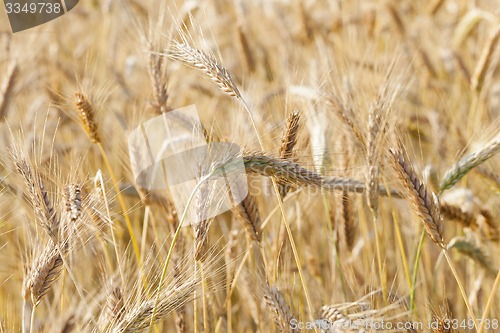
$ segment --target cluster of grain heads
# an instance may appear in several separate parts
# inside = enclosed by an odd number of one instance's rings
[[[423,223],[427,234],[434,242],[444,249],[446,248],[446,243],[443,238],[443,220],[439,210],[436,196],[428,192],[425,186],[416,174],[413,168],[406,160],[402,152],[392,148],[390,151],[392,158],[393,165],[400,179],[404,186],[406,196],[411,202],[415,213],[419,216]]]
[[[472,169],[486,161],[500,151],[500,135],[496,135],[494,138],[480,148],[462,158],[448,169],[445,173],[440,183],[440,191],[442,192],[452,187]]]
[[[138,332],[148,328],[152,329],[154,324],[161,321],[183,307],[188,303],[201,297],[202,293],[200,292],[202,285],[206,283],[209,293],[215,293],[221,289],[220,281],[219,277],[223,272],[225,268],[218,265],[220,258],[220,253],[215,253],[209,250],[203,260],[204,277],[199,274],[193,274],[192,268],[188,261],[190,261],[189,257],[183,258],[180,264],[180,274],[167,283],[165,278],[160,278],[160,285],[152,290],[140,293],[140,297],[128,298],[124,299],[123,313],[120,314],[120,320],[114,321],[111,317],[107,324],[104,332],[115,333],[126,333]],[[209,281],[215,281],[210,284]]]
[[[407,313],[402,310],[402,299],[399,297],[390,297],[390,303],[380,308],[376,308],[370,300],[378,291],[372,291],[356,301],[338,304],[325,305],[321,307],[321,318],[327,332],[356,333],[377,332],[381,332],[389,326],[384,327],[384,322],[389,323],[389,321],[393,327],[397,326],[396,322],[401,322],[405,320]],[[404,327],[408,326],[406,321]]]

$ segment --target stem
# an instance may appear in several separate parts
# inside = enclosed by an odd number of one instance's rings
[[[488,313],[493,304],[495,292],[500,286],[500,270],[499,270],[496,277],[492,290],[487,301],[481,321],[478,333],[482,333],[484,329],[484,327]]]
[[[280,193],[275,179],[271,178],[273,186],[278,202],[282,215],[283,220],[289,239],[294,257],[297,267],[299,275],[306,299],[307,303],[311,322],[314,322],[312,302],[311,302],[308,290],[306,285],[302,268],[291,229],[288,221],[286,215]],[[248,106],[244,100],[240,98],[240,100],[243,104],[245,109],[248,114],[262,150],[265,151],[263,143],[256,126],[255,122]],[[314,327],[315,332],[318,332],[316,327]]]
[[[122,210],[128,231],[137,261],[142,268],[142,265],[140,251],[133,229],[132,224],[128,215],[126,205],[118,185],[118,183],[103,147],[101,143],[97,143],[98,146],[101,152],[103,159],[113,182],[114,187],[117,194],[117,197]]]
[[[458,275],[450,258],[446,249],[443,249],[443,252],[446,259],[450,268],[451,269],[457,283],[470,316],[473,320],[475,329],[479,332],[479,330],[477,324],[476,318],[472,310],[471,306],[469,302],[463,286]]]
[[[35,311],[36,307],[35,304],[32,308],[31,315],[30,324],[30,328],[29,332],[32,333],[33,331],[34,321],[35,315]]]
[[[196,193],[202,184],[213,174],[211,173],[201,179],[194,188],[189,197],[180,220],[173,237],[163,268],[158,287],[156,292],[155,305],[154,305],[150,323],[150,328],[152,329],[154,322],[154,318],[156,313],[156,309],[159,297],[159,293],[161,289],[166,276],[168,266],[172,256],[175,245],[180,234],[181,229],[187,216],[188,209]]]
[[[383,272],[383,268],[381,254],[381,249],[379,239],[378,227],[377,223],[378,217],[377,212],[372,209],[370,209],[371,212],[373,225],[375,233],[376,249],[377,264],[378,266],[379,276],[382,286],[382,290],[384,299],[384,303],[386,301],[388,296],[387,293],[387,288],[386,283]]]
[[[410,308],[413,313],[415,310],[415,303],[416,281],[418,273],[419,263],[424,242],[426,233],[424,229],[422,230],[417,250],[417,252],[415,258],[413,271],[412,280],[412,286],[410,298],[411,304]]]

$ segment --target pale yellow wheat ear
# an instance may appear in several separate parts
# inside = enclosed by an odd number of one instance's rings
[[[294,316],[283,295],[281,291],[275,287],[267,286],[264,293],[263,299],[266,307],[280,332],[294,333],[299,331],[295,328],[293,328],[293,324],[295,320]]]
[[[246,197],[242,201],[242,202],[235,206],[233,209],[237,218],[242,224],[248,237],[252,240],[257,242],[261,242],[261,220],[258,209],[257,204],[254,198],[249,192]]]
[[[393,148],[390,151],[392,163],[405,189],[405,195],[410,201],[415,212],[420,218],[424,225],[427,234],[437,245],[446,250],[446,243],[443,237],[443,220],[440,213],[437,198],[434,194],[427,191],[426,187],[419,178],[410,164],[409,164],[401,151]]]
[[[42,180],[41,176],[36,168],[21,149],[16,147],[11,150],[12,157],[15,165],[15,169],[22,179],[28,191],[30,200],[35,212],[35,216],[36,220],[53,241],[56,243],[58,242],[60,223],[60,218],[57,213]]]
[[[248,173],[270,177],[283,184],[298,187],[311,187],[323,189],[328,191],[343,190],[358,193],[364,193],[366,190],[365,182],[349,178],[335,177],[325,177],[318,173],[303,167],[296,163],[291,161],[271,156],[257,152],[252,153],[245,153],[243,156],[243,161],[245,168]],[[391,189],[388,190],[382,186],[379,186],[378,191],[380,195],[387,196],[389,191],[390,196],[399,197],[399,193]]]
[[[165,55],[171,59],[174,60],[180,61],[194,68],[199,70],[203,73],[218,86],[220,90],[231,96],[242,99],[241,95],[229,72],[221,63],[217,61],[215,57],[201,50],[195,48],[188,44],[187,41],[177,42],[179,41],[173,41],[171,48]]]
[[[449,242],[448,247],[449,250],[454,249],[464,255],[468,257],[481,266],[491,277],[495,277],[500,268],[495,268],[495,267],[490,257],[486,254],[484,250],[481,246],[476,244],[471,240],[464,237],[455,237]]]
[[[498,46],[500,38],[500,25],[497,25],[489,37],[474,71],[474,73],[471,79],[471,85],[473,90],[480,90],[483,86],[488,71],[492,69],[492,67],[496,65],[495,60],[495,56]]]
[[[10,64],[5,75],[1,86],[0,87],[0,122],[4,120],[7,115],[6,110],[8,109],[10,101],[11,101],[12,93],[14,89],[14,83],[15,83],[19,72],[17,63],[15,61]]]
[[[28,277],[25,282],[25,290],[30,292],[32,303],[36,306],[48,292],[59,277],[63,268],[63,259],[57,246],[53,241],[49,240],[43,251],[41,252],[33,263],[31,268],[28,273]],[[64,246],[62,251],[65,256],[68,247]]]
[[[297,142],[298,135],[300,124],[301,114],[298,110],[289,115],[287,120],[285,129],[283,133],[282,138],[281,144],[279,152],[279,157],[285,159],[289,159],[293,157],[293,150]],[[282,200],[286,195],[291,188],[286,184],[280,183],[278,185]]]
[[[500,133],[488,142],[462,158],[450,167],[448,169],[443,176],[440,183],[440,193],[451,188],[471,170],[496,155],[500,150]]]

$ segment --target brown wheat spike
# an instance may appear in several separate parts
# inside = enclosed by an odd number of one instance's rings
[[[387,4],[387,8],[391,18],[397,29],[398,33],[402,36],[406,36],[406,29],[402,19],[399,14],[399,13],[395,7],[391,4]]]
[[[204,257],[208,248],[208,234],[213,218],[206,218],[205,214],[208,207],[210,198],[209,197],[210,193],[209,184],[205,181],[198,190],[196,197],[196,205],[195,210],[197,220],[194,224],[195,238],[195,260],[202,260]]]
[[[479,217],[483,223],[482,224],[482,228],[483,228],[487,238],[492,241],[498,241],[500,238],[500,231],[498,226],[495,222],[493,217],[489,211],[483,208],[481,210],[480,208],[480,213]]]
[[[249,72],[254,72],[255,70],[256,65],[254,57],[248,40],[246,31],[243,28],[241,24],[240,25],[239,23],[237,32],[238,34],[238,41],[240,46],[240,50],[243,58],[247,68],[248,73]]]
[[[18,174],[20,175],[29,191],[30,199],[35,211],[36,218],[40,225],[54,241],[58,236],[60,222],[48,193],[45,189],[41,178],[34,168],[28,161],[24,154],[18,149],[16,148],[11,151]]]
[[[241,95],[230,74],[224,66],[218,63],[216,59],[203,51],[192,47],[186,43],[180,43],[175,40],[172,50],[166,54],[169,58],[183,62],[193,67],[202,71],[206,75],[224,92],[231,96],[241,99]]]
[[[420,218],[424,224],[425,230],[428,236],[437,244],[444,249],[446,248],[446,243],[443,238],[443,222],[435,197],[428,193],[425,186],[417,176],[412,167],[405,159],[401,151],[393,149],[389,150],[392,156],[393,165],[398,174],[398,175],[406,190],[406,194],[411,202],[415,212]]]
[[[338,190],[346,190],[351,192],[364,193],[366,189],[364,182],[348,178],[328,177],[324,177],[314,171],[301,167],[296,163],[291,161],[265,155],[261,153],[246,153],[243,157],[243,162],[247,172],[269,177],[274,177],[277,181],[299,187],[318,187],[329,191]],[[378,190],[380,194],[387,196],[389,191],[390,196],[399,197],[399,193],[394,190],[387,191],[385,187],[380,186]],[[228,170],[229,166],[223,166]]]
[[[440,191],[442,192],[452,187],[463,177],[472,169],[491,158],[500,151],[500,135],[498,135],[491,140],[480,148],[462,158],[456,163],[447,170],[444,175],[440,183]]]
[[[66,211],[69,215],[70,219],[73,223],[77,221],[81,214],[82,202],[81,189],[79,185],[75,184],[70,184],[65,187],[64,192],[65,201],[66,205]]]
[[[278,329],[282,332],[299,332],[291,327],[291,323],[294,317],[281,292],[277,288],[273,287],[267,286],[263,297],[265,304],[271,315]]]
[[[100,136],[98,132],[98,128],[93,108],[90,102],[83,93],[75,93],[74,98],[75,104],[78,110],[81,122],[86,132],[90,139],[94,143],[100,143]]]
[[[350,129],[355,138],[357,139],[364,149],[366,149],[366,138],[353,116],[353,111],[345,106],[337,97],[333,97],[335,98],[331,98],[327,101],[329,105],[331,105],[340,117]]]
[[[348,191],[344,190],[342,196],[342,207],[344,226],[344,232],[346,244],[349,251],[352,251],[355,242],[356,234],[356,229],[357,229],[355,224],[354,219],[352,212],[351,201]]]
[[[377,212],[378,206],[378,200],[379,176],[380,170],[378,165],[377,150],[379,146],[378,138],[380,130],[380,115],[378,111],[379,107],[372,107],[369,113],[368,126],[367,155],[366,160],[367,160],[368,170],[366,181],[367,195],[368,205],[373,212]]]
[[[13,91],[14,83],[16,79],[18,71],[18,67],[16,62],[13,62],[7,70],[6,74],[5,74],[3,83],[0,89],[0,121],[3,121],[3,119],[6,115],[6,110],[9,104],[10,99]]]
[[[440,211],[443,217],[447,219],[459,221],[463,226],[475,229],[477,226],[476,221],[476,217],[471,213],[462,209],[462,208],[456,205],[450,204],[441,201],[440,206]]]
[[[74,314],[71,314],[64,322],[60,331],[62,333],[69,333],[73,331],[76,325],[76,319]]]
[[[254,197],[249,193],[242,201],[242,202],[235,206],[234,211],[240,222],[242,223],[249,238],[256,242],[260,242],[261,238],[261,221],[257,206]]]
[[[26,281],[26,290],[30,291],[33,304],[36,306],[47,293],[58,279],[63,268],[63,260],[59,251],[59,250],[53,241],[49,240],[50,241],[34,263],[29,273],[28,279]],[[67,250],[67,247],[63,248]]]
[[[153,44],[149,41],[148,47],[151,52],[149,58],[148,67],[155,99],[153,107],[160,113],[168,112],[167,104],[168,98],[167,83],[164,77],[164,69],[165,65],[164,63],[164,59],[154,52]]]
[[[498,268],[495,268],[490,258],[484,253],[483,249],[472,242],[463,237],[456,237],[451,240],[448,246],[448,249],[455,249],[459,252],[468,257],[479,264],[485,271],[493,277],[495,277],[498,271]]]
[[[290,114],[287,120],[286,127],[282,137],[281,144],[279,152],[279,157],[285,159],[290,159],[293,155],[293,150],[297,142],[298,130],[299,130],[301,113],[297,111]],[[290,188],[287,184],[278,183],[281,198],[283,199],[286,195]]]
[[[109,288],[106,306],[107,306],[107,314],[109,322],[118,322],[123,316],[125,312],[125,308],[123,296],[121,288],[117,286],[110,286]]]
[[[500,36],[500,25],[498,25],[490,36],[478,62],[474,71],[474,73],[471,79],[471,85],[474,90],[481,90],[487,73],[491,66],[493,61],[495,52],[499,42]]]

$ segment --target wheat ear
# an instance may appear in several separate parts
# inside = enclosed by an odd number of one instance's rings
[[[500,38],[500,25],[498,25],[490,36],[484,49],[478,62],[473,75],[471,79],[471,83],[472,89],[477,90],[481,90],[487,73],[491,66],[494,58],[494,54],[498,45]]]
[[[325,177],[315,172],[300,166],[296,163],[291,161],[269,156],[261,153],[248,153],[243,156],[243,162],[247,172],[269,177],[275,178],[277,181],[299,187],[317,187],[328,191],[339,190],[345,190],[352,192],[363,193],[366,189],[365,183],[360,181],[348,178],[329,177]],[[384,187],[380,186],[378,189],[380,195],[390,195],[395,197],[399,197],[399,192],[392,190],[387,191]]]
[[[467,155],[461,159],[447,170],[444,175],[440,183],[440,191],[442,192],[452,187],[473,168],[488,160],[500,151],[500,135],[498,135],[486,144],[481,148]]]
[[[256,242],[260,242],[261,238],[261,220],[255,199],[250,193],[233,209],[239,221],[242,223],[249,238]]]
[[[96,120],[95,119],[95,114],[92,105],[84,94],[77,92],[74,96],[74,101],[79,113],[80,120],[83,126],[86,133],[90,139],[94,143],[100,143],[101,141]]]
[[[53,241],[49,239],[49,242],[43,251],[33,265],[29,273],[29,276],[26,282],[26,290],[30,291],[33,304],[36,306],[48,292],[59,277],[63,268],[63,260],[57,247]],[[65,252],[68,247],[62,247]]]
[[[294,320],[294,317],[288,305],[281,292],[277,288],[273,287],[267,286],[264,296],[263,296],[265,304],[271,315],[278,329],[282,332],[299,332],[291,327],[292,320]]]
[[[446,248],[446,243],[443,238],[443,221],[439,211],[435,196],[429,194],[425,186],[417,176],[412,166],[408,163],[403,155],[403,153],[395,149],[390,149],[393,165],[398,175],[406,190],[406,195],[410,200],[415,212],[420,218],[424,224],[425,230],[428,236],[437,244],[444,249]]]
[[[494,277],[498,271],[498,269],[494,267],[491,260],[485,253],[481,247],[462,237],[456,237],[451,240],[448,246],[448,250],[453,249],[468,257],[479,264],[487,273]]]
[[[297,142],[298,130],[299,130],[301,114],[297,111],[290,114],[288,118],[285,130],[282,137],[281,144],[279,152],[279,157],[285,159],[290,159],[293,155],[293,150]],[[290,188],[287,184],[279,183],[278,182],[278,186],[282,200],[290,189]]]
[[[31,202],[34,208],[36,218],[42,228],[46,231],[50,238],[56,242],[59,235],[60,220],[56,213],[56,212],[42,181],[41,177],[22,152],[19,149],[15,148],[11,151],[17,172],[22,178],[28,190]]]
[[[1,122],[6,115],[6,112],[12,93],[14,85],[17,76],[18,70],[17,62],[13,62],[7,70],[4,81],[0,89],[0,120]]]
[[[195,48],[186,43],[181,43],[174,40],[172,49],[165,55],[174,60],[180,61],[200,70],[218,86],[222,91],[231,96],[241,99],[241,95],[230,74],[224,66],[217,62],[217,60],[212,56],[201,50]]]

